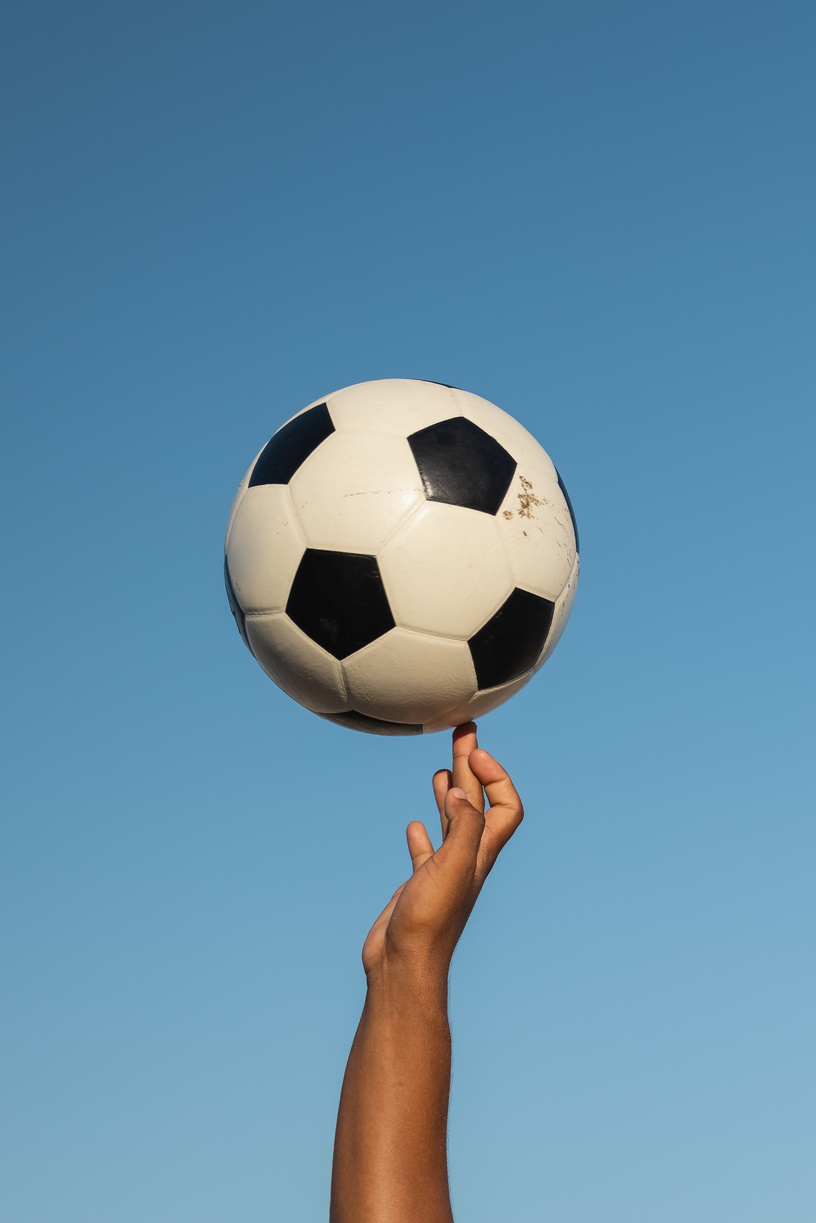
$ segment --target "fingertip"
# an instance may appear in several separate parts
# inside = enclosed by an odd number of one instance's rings
[[[418,853],[431,851],[432,847],[429,834],[423,822],[415,820],[409,823],[406,829],[406,839],[412,858]]]
[[[493,757],[483,748],[477,747],[469,753],[468,762],[473,772],[482,771],[491,764],[494,763]]]
[[[452,783],[452,775],[449,769],[440,769],[433,775],[432,782],[433,791],[438,803],[444,800],[445,795],[449,789]]]
[[[456,742],[461,738],[470,734],[476,734],[477,730],[476,723],[471,721],[461,724],[454,728],[452,735],[453,741]]]
[[[469,801],[466,792],[460,787],[452,787],[449,791],[449,795],[457,799]]]
[[[480,780],[487,780],[491,772],[498,770],[499,774],[504,774],[504,769],[499,763],[489,752],[482,748],[477,747],[469,753],[468,762],[474,774],[478,776]]]

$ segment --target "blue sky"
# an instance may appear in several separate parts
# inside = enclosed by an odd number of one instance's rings
[[[221,583],[223,531],[234,491],[250,459],[282,421],[317,396],[369,377],[418,376],[460,385],[501,404],[536,434],[564,475],[582,534],[582,579],[571,623],[553,658],[526,691],[482,722],[481,738],[517,778],[529,816],[486,888],[456,958],[452,986],[455,1057],[450,1147],[454,1206],[460,1223],[689,1223],[811,1223],[814,1197],[813,771],[812,486],[814,359],[814,7],[803,3],[346,4],[31,2],[5,14],[0,86],[3,98],[4,567],[3,980],[5,1177],[0,1212],[11,1223],[293,1223],[325,1217],[337,1093],[364,991],[358,953],[368,926],[405,872],[404,824],[433,813],[429,775],[447,760],[445,736],[390,741],[346,732],[297,708],[266,679],[238,640]]]

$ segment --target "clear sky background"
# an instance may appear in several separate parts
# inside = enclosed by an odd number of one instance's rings
[[[326,1217],[336,1099],[364,991],[358,953],[368,926],[405,873],[404,824],[434,813],[429,776],[448,759],[447,735],[384,741],[319,721],[276,690],[241,645],[221,581],[223,532],[234,491],[252,457],[283,420],[320,395],[363,379],[412,375],[456,384],[497,402],[535,433],[563,472],[581,530],[582,578],[571,623],[551,662],[519,697],[482,721],[481,738],[517,778],[529,815],[485,890],[454,962],[451,1169],[457,1223],[812,1223],[816,1198],[814,1058],[813,541],[816,9],[804,0],[577,0],[571,3],[101,2],[28,0],[6,8],[0,49],[3,185],[3,850],[3,1221],[14,1223],[302,1223]]]

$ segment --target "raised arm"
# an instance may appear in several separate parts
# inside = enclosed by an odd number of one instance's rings
[[[371,929],[362,952],[367,981],[366,1001],[348,1062],[341,1095],[335,1142],[330,1223],[452,1223],[447,1167],[447,1119],[450,1084],[450,1033],[447,1010],[448,975],[453,952],[482,886],[501,849],[522,821],[522,804],[505,770],[486,752],[478,748],[472,722],[453,731],[453,770],[441,770],[432,780],[442,826],[442,844],[435,852],[423,823],[412,822],[406,832],[414,872],[392,898]],[[484,815],[484,793],[490,807]]]

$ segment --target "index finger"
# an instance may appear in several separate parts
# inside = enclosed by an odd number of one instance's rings
[[[484,813],[485,805],[482,782],[472,770],[470,760],[471,754],[478,749],[476,725],[472,721],[457,727],[453,732],[452,751],[453,756],[452,767],[453,784],[464,790],[469,801],[480,813]]]

